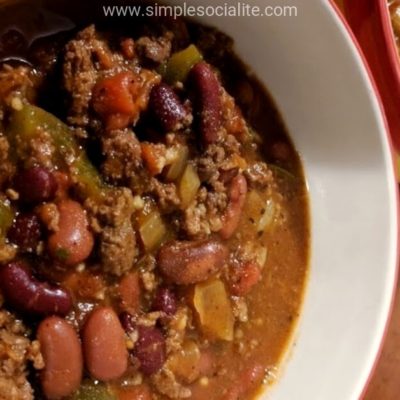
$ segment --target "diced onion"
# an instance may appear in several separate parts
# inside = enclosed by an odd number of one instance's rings
[[[167,230],[164,222],[161,217],[160,213],[157,211],[152,211],[142,219],[139,229],[140,237],[144,246],[147,251],[151,251],[156,249],[162,242],[167,234]]]
[[[186,209],[194,200],[200,187],[201,183],[198,175],[193,165],[189,164],[188,163],[179,183],[179,187],[178,188],[181,201],[181,205],[183,209]]]
[[[271,199],[268,199],[266,203],[263,211],[264,211],[258,223],[257,228],[259,232],[263,232],[270,228],[272,225],[274,221],[276,213],[276,206],[275,202]]]

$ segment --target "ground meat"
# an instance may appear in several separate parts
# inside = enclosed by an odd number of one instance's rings
[[[210,183],[217,180],[222,181],[221,173],[232,170],[242,168],[241,145],[233,135],[227,135],[222,143],[209,145],[206,150],[201,156],[197,158],[197,169],[201,180]]]
[[[42,77],[31,68],[27,67],[12,67],[8,65],[4,65],[0,71],[0,109],[2,110],[4,106],[9,107],[17,108],[21,106],[23,101],[27,100],[32,103],[35,99],[35,89],[39,84]]]
[[[218,232],[222,227],[222,215],[227,206],[227,194],[224,186],[221,186],[219,191],[212,190],[208,190],[205,188],[200,189],[199,193],[195,202],[186,209],[183,213],[181,227],[185,234],[189,236],[192,239],[200,239],[205,237],[214,232]]]
[[[71,97],[71,104],[69,118],[69,122],[74,125],[83,126],[88,125],[88,112],[93,88],[96,83],[99,76],[100,72],[112,69],[117,65],[122,63],[122,56],[112,53],[106,42],[100,39],[97,34],[93,24],[78,34],[76,39],[69,42],[66,47],[64,65],[64,84],[65,88]]]
[[[100,238],[100,248],[99,250],[102,264],[104,271],[108,272],[114,275],[121,276],[132,268],[137,254],[136,241],[135,233],[129,220],[115,228],[113,227],[107,227],[103,229]]]
[[[0,134],[0,187],[2,187],[5,183],[10,181],[15,172],[15,167],[12,163],[9,158],[9,152],[10,146],[8,141],[6,137]]]
[[[264,188],[273,183],[274,179],[272,171],[269,169],[267,164],[263,162],[255,162],[249,166],[244,172],[247,181],[251,188]]]
[[[142,165],[140,144],[134,133],[129,130],[115,131],[112,137],[104,138],[102,142],[102,149],[105,156],[105,160],[102,166],[102,170],[105,176],[112,182],[118,182],[132,177],[141,166]]]
[[[192,394],[190,389],[181,385],[177,380],[173,372],[165,366],[160,372],[153,375],[151,378],[153,384],[158,391],[158,392],[167,396],[172,399],[181,399],[190,398]]]
[[[236,138],[241,141],[245,141],[249,134],[249,129],[240,109],[237,105],[233,97],[228,94],[224,89],[222,93],[223,113],[223,124],[227,134],[232,135]]]
[[[186,330],[189,325],[191,320],[190,309],[185,306],[180,306],[176,313],[172,319],[168,321],[168,325],[166,330],[167,334],[166,341],[166,346],[167,354],[169,355],[176,352],[181,350],[186,334]]]
[[[54,169],[54,158],[55,148],[53,144],[51,136],[46,130],[40,129],[37,133],[29,142],[23,141],[21,142],[22,139],[18,136],[18,141],[15,146],[20,149],[24,149],[24,154],[26,154],[24,159],[24,163],[25,167],[30,167],[38,165],[45,167],[49,169]]]
[[[40,353],[40,347],[37,341],[31,342],[27,337],[27,331],[23,324],[5,310],[0,310],[0,398],[10,400],[30,400],[34,398],[32,388],[27,379],[27,364],[30,360],[36,369],[40,369],[44,367],[43,359]]]
[[[145,60],[149,60],[157,64],[161,64],[169,58],[171,53],[171,44],[172,34],[168,31],[164,36],[157,38],[151,38],[146,36],[139,38],[135,44],[135,49],[138,55]]]
[[[179,208],[180,203],[180,199],[177,192],[177,186],[173,183],[161,183],[157,178],[152,178],[149,183],[149,188],[148,193],[155,197],[160,208],[163,213],[169,213]]]
[[[130,221],[135,208],[132,194],[130,190],[126,188],[116,188],[108,191],[107,196],[100,206],[95,202],[88,200],[85,204],[97,218],[101,226],[110,226],[117,227],[127,221]]]
[[[98,233],[99,239],[99,253],[103,270],[111,274],[119,276],[128,271],[132,268],[137,255],[136,237],[131,221],[133,213],[135,209],[133,197],[131,191],[126,188],[117,188],[119,189],[109,190],[108,195],[104,202],[99,206],[95,201],[87,200],[85,205],[91,216],[91,224],[94,231]]]

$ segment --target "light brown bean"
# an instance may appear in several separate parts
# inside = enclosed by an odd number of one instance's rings
[[[87,368],[93,378],[103,381],[108,381],[120,378],[126,371],[128,364],[128,353],[125,341],[125,334],[117,315],[110,307],[102,307],[94,310],[89,316],[83,331],[83,341],[84,355]]]
[[[41,374],[41,382],[43,391],[47,399],[52,400],[60,399],[70,395],[78,389],[81,383],[83,367],[83,360],[80,341],[77,334],[71,325],[61,318],[52,316],[42,321],[38,328],[37,337],[40,343],[45,363],[45,367]]]
[[[237,176],[232,179],[229,192],[229,202],[227,208],[223,217],[223,226],[220,232],[220,236],[225,240],[229,239],[235,232],[238,227],[246,199],[247,192],[248,190],[246,178],[242,174],[238,174]]]
[[[140,304],[141,289],[140,285],[139,272],[133,272],[124,276],[121,280],[118,287],[119,291],[120,303],[122,309],[127,312],[134,313],[138,312]]]
[[[69,266],[75,265],[85,260],[90,254],[93,248],[94,242],[93,235],[88,227],[89,223],[85,212],[81,205],[74,201],[68,199],[58,202],[59,221],[58,225],[59,229],[49,237],[48,246],[50,253],[54,258]]]
[[[227,259],[229,254],[228,250],[222,243],[212,240],[204,240],[195,242],[175,241],[166,243],[160,250],[158,256],[158,263],[161,271],[167,279],[173,283],[183,285],[187,285],[201,282],[206,280],[215,273],[223,266]]]

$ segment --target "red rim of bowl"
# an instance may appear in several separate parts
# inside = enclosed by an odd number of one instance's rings
[[[344,7],[346,17],[368,61],[383,102],[383,106],[385,110],[389,127],[395,147],[400,152],[400,58],[396,44],[387,0],[352,0],[346,2]]]
[[[392,162],[394,171],[396,171],[394,153],[395,153],[394,142],[394,136],[389,135],[391,131],[385,111],[384,101],[389,101],[381,93],[378,87],[377,83],[373,74],[373,70],[368,63],[366,55],[363,51],[362,45],[357,39],[351,27],[334,0],[328,0],[332,7],[341,20],[356,48],[367,72],[379,104],[386,128],[387,137],[392,153]],[[382,336],[379,348],[369,375],[365,383],[360,399],[364,397],[371,381],[380,357],[388,330],[391,316],[393,311],[396,292],[397,282],[399,278],[400,260],[400,201],[399,192],[398,190],[396,195],[397,217],[397,227],[398,231],[397,250],[397,264],[396,275],[393,283],[390,310],[387,316],[386,323],[383,336]],[[399,117],[398,131],[400,132],[400,60],[398,55],[387,8],[386,7],[387,20],[389,24],[391,39],[387,42],[395,49],[396,53],[390,52],[392,59],[394,54],[396,55],[395,64],[396,78],[398,81],[398,101],[399,107],[397,112]],[[386,6],[386,0],[378,1],[381,7],[384,2]],[[360,0],[365,5],[372,1]],[[384,24],[386,33],[387,33],[388,24]],[[353,6],[356,0],[351,0]],[[395,184],[397,187],[397,180]]]

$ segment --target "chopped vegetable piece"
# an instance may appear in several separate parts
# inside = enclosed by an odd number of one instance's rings
[[[153,176],[157,175],[161,173],[164,167],[166,162],[165,155],[165,150],[164,146],[159,145],[145,142],[141,144],[142,157],[146,167],[149,172]]]
[[[183,50],[172,55],[170,59],[169,59],[165,68],[165,73],[164,77],[168,83],[172,84],[176,82],[184,82],[186,79],[192,67],[203,59],[202,55],[195,45],[190,45],[189,47]]]
[[[88,383],[83,383],[77,393],[73,396],[71,400],[117,400],[116,396],[111,393],[105,386]]]
[[[228,294],[222,281],[217,279],[196,285],[194,295],[194,306],[199,318],[201,329],[207,334],[222,340],[231,341],[233,340],[233,333],[234,321],[231,304],[229,299]]]
[[[181,205],[183,209],[186,209],[194,200],[200,187],[201,183],[197,172],[192,164],[188,164],[180,180],[178,188],[179,194],[181,201]]]
[[[1,200],[0,203],[0,242],[1,244],[4,240],[7,234],[7,232],[13,223],[14,215],[14,213],[9,203],[5,200]]]
[[[266,202],[262,211],[261,218],[260,218],[257,226],[258,232],[263,232],[270,228],[272,225],[274,221],[276,213],[276,205],[273,199],[268,199]]]
[[[199,364],[201,356],[200,350],[196,343],[192,340],[188,340],[183,344],[181,349],[170,357],[168,364],[169,367],[174,373],[177,377],[183,380],[187,383],[191,383],[197,379],[200,375],[200,371]]]
[[[29,142],[39,134],[41,130],[48,132],[55,147],[55,164],[59,167],[68,167],[71,172],[73,180],[77,182],[84,197],[100,197],[104,191],[105,187],[95,167],[91,164],[83,150],[79,147],[69,129],[64,123],[51,114],[33,105],[25,105],[22,110],[13,112],[7,132],[14,154],[13,156],[18,160],[23,160],[27,159]]]
[[[142,218],[139,223],[140,227],[139,226],[140,237],[144,246],[147,251],[152,251],[158,248],[166,237],[167,231],[165,224],[162,219],[160,213],[157,211],[152,211],[147,215]]]
[[[260,247],[256,252],[256,261],[258,265],[259,265],[261,269],[265,266],[267,259],[268,255],[268,251],[266,247]]]
[[[254,190],[253,190],[248,193],[245,206],[244,209],[246,218],[252,222],[254,224],[258,223],[259,220],[262,213],[265,202],[261,195],[258,191]]]
[[[177,155],[175,160],[168,169],[167,173],[166,174],[166,179],[169,181],[174,181],[180,178],[185,170],[187,163],[189,155],[189,150],[187,146],[179,146],[177,150]]]

